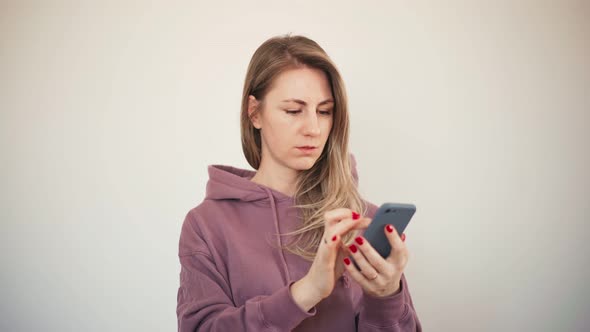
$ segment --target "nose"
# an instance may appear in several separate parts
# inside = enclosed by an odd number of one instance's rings
[[[314,112],[309,112],[311,113],[310,115],[306,117],[304,125],[304,134],[310,136],[316,136],[320,135],[320,131],[319,120],[317,114]]]

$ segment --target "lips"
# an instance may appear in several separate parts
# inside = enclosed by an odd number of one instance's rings
[[[306,153],[310,153],[314,151],[318,147],[307,145],[303,146],[298,146],[297,148],[298,150]]]

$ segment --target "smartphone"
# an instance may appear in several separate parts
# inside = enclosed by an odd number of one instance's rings
[[[372,245],[381,256],[385,258],[389,256],[391,250],[391,246],[385,234],[385,226],[390,223],[397,231],[400,236],[405,230],[416,210],[415,204],[389,203],[385,203],[380,206],[368,227],[363,234],[364,238]]]

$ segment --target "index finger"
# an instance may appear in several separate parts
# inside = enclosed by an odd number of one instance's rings
[[[326,226],[330,226],[334,225],[338,223],[344,219],[353,217],[353,213],[357,213],[347,208],[338,208],[325,212],[324,217],[324,221],[325,219]]]
[[[372,219],[366,218],[361,218],[357,219],[347,218],[336,224],[331,227],[327,228],[326,232],[332,235],[337,235],[342,236],[352,230],[356,229],[360,229],[367,228]]]

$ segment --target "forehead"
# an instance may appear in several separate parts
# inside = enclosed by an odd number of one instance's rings
[[[303,100],[309,103],[318,103],[327,99],[332,98],[331,88],[329,82],[327,74],[321,70],[313,68],[302,68],[292,69],[282,72],[275,80],[267,97],[275,102],[293,98]]]

